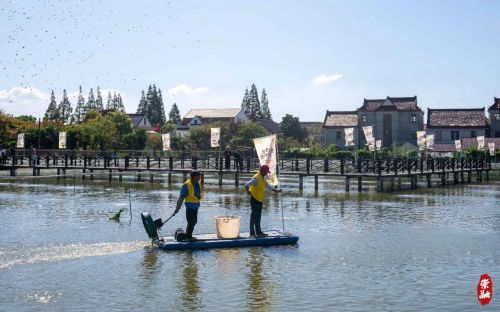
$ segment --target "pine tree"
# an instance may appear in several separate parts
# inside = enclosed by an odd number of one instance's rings
[[[138,114],[145,114],[146,112],[146,98],[144,90],[142,90],[141,94],[141,98],[138,106],[137,113]]]
[[[261,115],[260,117],[261,119],[272,120],[271,113],[269,107],[269,105],[266,91],[263,88],[261,98]]]
[[[249,101],[249,95],[248,88],[246,88],[244,96],[242,100],[242,102],[241,107],[246,115],[249,116],[250,112]]]
[[[121,112],[124,113],[125,113],[125,109],[123,103],[122,98],[120,93],[118,93],[117,98],[117,102],[116,109]]]
[[[109,90],[108,92],[108,96],[106,109],[109,110],[113,109],[112,108],[113,103],[112,100],[111,92]]]
[[[162,94],[160,89],[158,89],[158,106],[159,112],[158,114],[160,118],[159,117],[159,122],[160,126],[163,126],[166,122],[166,117],[163,100],[162,98]]]
[[[73,121],[77,123],[79,123],[84,120],[85,114],[85,100],[82,94],[82,89],[80,85],[79,90],[79,94],[76,107],[73,116]]]
[[[52,90],[50,103],[45,113],[44,119],[47,120],[54,121],[58,120],[59,117],[57,105],[55,98],[54,91]]]
[[[258,119],[262,114],[261,113],[261,109],[259,100],[258,96],[258,92],[256,87],[255,84],[252,84],[249,94],[249,112],[248,116],[250,120],[254,121]]]
[[[64,88],[62,99],[58,107],[59,116],[59,120],[65,124],[67,124],[71,122],[72,110],[71,104],[68,98],[66,90]]]
[[[97,96],[95,102],[95,109],[98,111],[102,111],[104,109],[103,104],[103,102],[101,92],[99,86],[97,88]]]
[[[114,91],[113,96],[111,107],[111,110],[117,110],[118,108],[118,97],[116,91]]]
[[[86,113],[91,110],[96,110],[95,100],[93,90],[91,87],[87,101],[87,103],[85,107],[85,113]]]
[[[169,123],[171,123],[175,125],[179,124],[181,122],[180,113],[176,103],[173,103],[172,107],[169,113]]]

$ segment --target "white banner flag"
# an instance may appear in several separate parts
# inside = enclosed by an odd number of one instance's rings
[[[219,147],[220,145],[220,128],[211,128],[211,147]]]
[[[483,136],[479,136],[477,137],[478,149],[480,150],[484,150],[485,146],[485,137]]]
[[[494,156],[495,154],[495,143],[493,142],[489,142],[488,144],[490,156]]]
[[[455,140],[455,147],[456,151],[460,151],[462,150],[461,141],[462,140]]]
[[[17,138],[17,142],[16,147],[19,148],[24,148],[24,133],[19,133],[21,134],[18,134]]]
[[[434,143],[434,135],[432,134],[426,136],[426,145],[427,149],[433,149]]]
[[[161,135],[162,137],[163,152],[164,151],[169,151],[171,149],[170,144],[170,133],[165,133]]]
[[[279,183],[276,170],[277,164],[277,136],[275,135],[268,136],[254,139],[253,140],[257,154],[259,159],[260,165],[268,165],[270,170],[269,178],[268,183],[274,186],[278,186]]]
[[[364,134],[367,142],[366,145],[368,145],[370,151],[375,151],[376,146],[375,139],[373,135],[373,127],[371,126],[364,126],[363,129]]]
[[[346,128],[344,129],[345,139],[345,146],[354,146],[354,128]]]
[[[66,149],[66,132],[59,132],[59,149]]]
[[[380,151],[382,147],[382,140],[376,140],[376,150]]]
[[[426,131],[417,131],[417,141],[419,149],[420,151],[425,150],[426,144]]]

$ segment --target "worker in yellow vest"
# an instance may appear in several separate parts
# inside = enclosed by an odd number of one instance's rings
[[[192,235],[195,226],[197,222],[197,218],[198,210],[200,206],[200,202],[204,195],[201,185],[201,173],[198,171],[192,171],[190,174],[190,179],[186,180],[181,189],[179,198],[178,199],[175,211],[175,215],[181,208],[183,201],[186,208],[186,218],[187,222],[186,233],[186,239],[192,240],[195,239]]]
[[[245,185],[247,192],[251,196],[250,201],[251,206],[250,227],[250,237],[264,237],[269,236],[263,232],[262,232],[260,224],[261,220],[262,205],[264,198],[266,189],[270,191],[281,193],[283,190],[273,188],[267,181],[267,177],[270,172],[269,166],[265,165],[262,165],[259,171],[254,175],[252,179],[248,181]]]

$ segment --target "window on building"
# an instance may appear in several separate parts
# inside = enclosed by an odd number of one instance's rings
[[[498,120],[500,120],[500,114],[499,113],[495,113],[497,114],[493,114],[495,115],[495,119]]]
[[[435,139],[436,137],[436,141],[440,141],[442,138],[442,132],[441,130],[437,130],[436,132]]]
[[[452,129],[451,134],[451,140],[456,140],[460,139],[459,135],[459,131],[457,130],[458,131],[453,131]]]
[[[362,122],[365,122],[363,123],[367,122],[367,116],[365,115],[360,116],[362,117]]]
[[[472,130],[471,133],[471,138],[475,138],[476,136],[476,131]]]
[[[340,141],[341,139],[341,132],[339,131],[336,132],[336,137],[337,141]]]
[[[414,114],[412,114],[410,118],[411,123],[412,122],[416,122],[416,115]]]
[[[495,131],[495,138],[500,138],[500,131]]]

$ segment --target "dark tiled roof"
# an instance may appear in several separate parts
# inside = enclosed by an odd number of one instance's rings
[[[275,122],[272,120],[257,120],[256,123],[266,129],[269,133],[274,134],[280,133],[281,130],[280,125],[280,124]]]
[[[385,99],[364,99],[363,106],[358,109],[358,111],[362,111],[373,112],[379,110],[387,110],[410,111],[418,111],[423,112],[418,106],[417,101],[417,96],[412,97],[388,97]],[[386,103],[387,101],[387,105],[383,105]]]
[[[470,147],[475,148],[477,148],[478,145],[477,138],[463,138],[461,139],[462,145],[462,149],[466,149]],[[493,138],[485,137],[485,149],[488,150],[488,143],[495,143],[495,150],[499,150],[500,148],[500,138]]]
[[[486,126],[486,118],[484,108],[472,109],[428,109],[427,122],[428,128],[480,128]]]
[[[500,98],[498,98],[494,97],[494,101],[493,105],[489,107],[488,111],[493,110],[500,110]]]
[[[358,116],[356,112],[352,111],[327,111],[326,114],[325,119],[323,123],[323,127],[356,127],[358,124]]]
[[[434,143],[432,151],[435,152],[454,152],[456,151],[456,147],[454,143],[449,144],[441,143]]]
[[[145,116],[142,114],[127,114],[130,118],[132,122],[132,123],[136,128],[137,126],[143,118]]]

